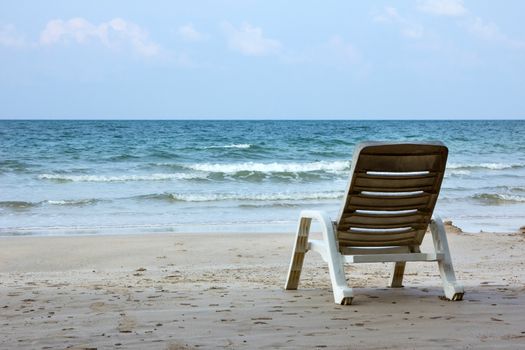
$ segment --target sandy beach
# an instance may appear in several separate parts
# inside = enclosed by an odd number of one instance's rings
[[[388,289],[392,264],[366,264],[347,266],[349,284],[356,288],[353,306],[340,306],[333,303],[327,268],[316,253],[308,253],[299,291],[283,291],[283,286],[294,238],[292,234],[177,234],[63,237],[2,237],[0,260],[0,322],[1,326],[0,349],[104,349],[108,348],[143,349],[245,348],[413,349],[446,347],[453,348],[517,349],[525,343],[525,258],[521,252],[525,237],[521,234],[450,234],[449,239],[458,278],[465,284],[466,294],[463,302],[441,301],[441,284],[436,263],[408,263],[403,289]],[[430,238],[427,234],[423,247],[430,248]]]
[[[0,1],[0,350],[48,350],[353,349],[450,349],[525,350],[525,52],[525,0],[489,1],[445,0],[389,1],[125,1],[5,1]]]

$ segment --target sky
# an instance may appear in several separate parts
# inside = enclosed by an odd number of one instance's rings
[[[490,0],[338,1],[217,0],[169,1],[96,0],[82,1],[17,1],[0,2],[0,119],[11,119],[280,119],[525,119],[525,0],[494,1]]]

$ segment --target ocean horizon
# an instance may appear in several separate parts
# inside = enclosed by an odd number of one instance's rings
[[[448,164],[436,212],[466,231],[516,232],[525,221],[525,120],[310,120],[158,120],[0,120],[0,235],[57,235],[180,232],[294,232],[300,209],[325,209],[335,220],[349,175],[353,150],[357,143],[365,141],[410,141],[440,140],[449,148]]]

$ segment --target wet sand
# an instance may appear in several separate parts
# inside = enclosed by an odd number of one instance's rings
[[[307,254],[299,291],[283,291],[283,287],[294,238],[292,234],[173,234],[85,237],[0,237],[0,349],[110,349],[207,349],[211,348],[244,349],[264,348],[403,349],[441,348],[516,349],[525,345],[525,234],[448,234],[458,279],[465,285],[466,295],[462,302],[441,301],[442,289],[436,263],[408,263],[403,288],[387,289],[394,264],[366,264],[347,266],[348,283],[356,289],[353,305],[340,306],[333,303],[327,268],[316,253]],[[427,235],[423,247],[430,251],[431,236]]]

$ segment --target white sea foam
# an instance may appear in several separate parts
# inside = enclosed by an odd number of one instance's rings
[[[169,194],[169,198],[176,201],[197,202],[220,201],[229,200],[252,201],[281,201],[292,200],[290,201],[307,200],[340,199],[344,193],[341,191],[329,191],[327,192],[320,192],[288,193],[284,192],[274,193],[253,193],[249,194],[237,193],[219,193],[193,194],[175,193]]]
[[[500,194],[499,197],[504,200],[507,201],[521,202],[525,202],[525,198],[524,196],[512,195]]]
[[[448,169],[472,169],[481,168],[493,170],[499,170],[515,168],[520,167],[524,167],[525,165],[525,164],[515,163],[485,163],[469,164],[453,163],[449,163],[447,166]]]
[[[77,200],[47,200],[43,202],[49,204],[54,205],[83,205],[92,204],[97,202],[100,200],[94,199],[81,199]]]
[[[524,196],[505,194],[498,194],[482,193],[484,194],[479,194],[472,197],[475,199],[482,200],[491,203],[491,202],[495,203],[516,202],[525,202],[525,198]]]
[[[234,173],[245,171],[270,173],[273,172],[289,172],[293,173],[318,171],[333,172],[339,172],[349,169],[350,162],[346,161],[316,161],[318,162],[299,163],[301,162],[281,163],[258,163],[254,162],[234,163],[199,163],[183,165],[187,168],[194,170],[207,172]]]
[[[253,145],[247,144],[229,144],[231,145],[227,145],[209,146],[203,148],[207,149],[226,148],[230,148],[245,149],[249,148]]]
[[[447,170],[445,174],[445,177],[454,176],[461,176],[470,175],[471,173],[471,171],[467,170]]]
[[[136,181],[148,181],[192,179],[205,178],[202,174],[194,174],[178,173],[168,174],[159,173],[155,174],[135,175],[105,176],[107,175],[76,175],[54,174],[43,174],[38,176],[39,179],[62,181],[81,182],[113,182]]]

